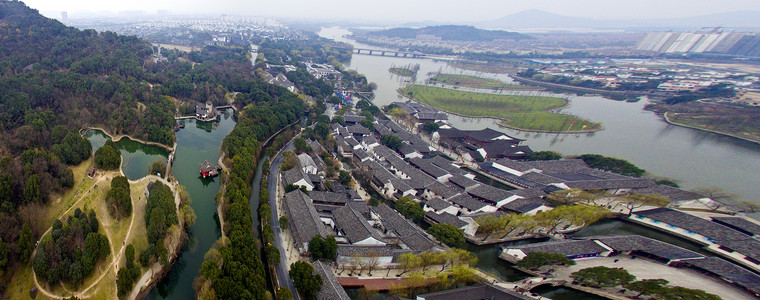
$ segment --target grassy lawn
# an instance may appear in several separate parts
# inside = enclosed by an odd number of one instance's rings
[[[421,102],[455,114],[474,117],[491,117],[503,120],[501,124],[508,127],[525,130],[544,131],[579,132],[601,130],[601,124],[570,115],[555,113],[550,111],[567,105],[567,100],[554,97],[506,95],[499,95],[461,91],[420,85],[414,85],[399,90],[400,93],[413,98]]]
[[[508,84],[495,79],[490,79],[458,74],[439,74],[429,79],[429,80],[449,85],[478,88],[491,89],[526,90],[538,90],[541,88],[528,86],[512,84]]]

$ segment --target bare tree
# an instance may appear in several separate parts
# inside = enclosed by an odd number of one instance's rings
[[[381,255],[381,253],[376,250],[372,249],[374,250],[370,250],[365,253],[366,261],[366,265],[368,268],[368,275],[372,277],[371,271],[377,267],[380,261]]]

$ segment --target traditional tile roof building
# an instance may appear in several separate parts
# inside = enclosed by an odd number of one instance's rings
[[[296,190],[286,194],[284,200],[285,211],[288,217],[290,225],[289,227],[293,234],[297,249],[302,253],[308,252],[308,243],[314,236],[319,235],[326,237],[329,233],[327,229],[320,219],[318,214],[307,195],[300,190]]]
[[[414,251],[425,251],[429,250],[435,246],[435,243],[420,229],[416,226],[410,223],[407,219],[391,208],[384,204],[380,204],[379,206],[370,208],[374,214],[382,223],[386,231],[386,236],[393,235],[402,241],[403,245]]]
[[[287,186],[288,185],[303,186],[309,191],[313,190],[315,186],[314,185],[309,177],[299,166],[295,166],[289,170],[283,171],[281,173],[281,177],[283,181],[283,185]]]
[[[350,298],[338,281],[337,278],[330,267],[326,264],[320,261],[312,263],[315,273],[320,275],[322,279],[322,286],[316,295],[318,300],[350,300]]]
[[[336,229],[346,237],[352,245],[385,245],[386,243],[379,232],[368,223],[367,220],[361,211],[355,210],[350,204],[333,211],[333,215],[336,225]]]

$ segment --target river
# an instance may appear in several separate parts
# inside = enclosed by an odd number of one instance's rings
[[[471,118],[449,115],[449,123],[460,129],[476,129],[491,128],[527,140],[525,143],[535,150],[551,150],[567,155],[594,153],[626,159],[646,170],[653,176],[673,178],[686,190],[701,187],[716,187],[737,195],[744,200],[760,203],[760,185],[756,184],[760,170],[760,145],[712,133],[670,125],[651,112],[642,110],[648,99],[633,103],[611,100],[598,96],[577,96],[570,94],[554,94],[558,96],[571,99],[571,105],[560,111],[603,123],[605,129],[596,133],[582,134],[555,134],[533,133],[499,127],[497,120],[485,118]],[[475,75],[512,82],[505,74],[493,74],[470,71],[451,67],[446,62],[429,59],[416,59],[360,55],[355,54],[345,67],[356,70],[378,85],[373,102],[379,106],[405,100],[395,91],[412,81],[408,78],[394,75],[387,71],[391,66],[421,65],[415,82],[422,83],[430,72],[437,72]],[[349,31],[339,28],[322,28],[319,34],[324,37],[346,42],[361,48],[380,49],[374,46],[357,43],[344,37]]]

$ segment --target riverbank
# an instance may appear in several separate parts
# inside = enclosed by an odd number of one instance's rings
[[[106,130],[102,128],[98,127],[88,127],[83,131],[92,130],[96,130],[100,131],[105,135],[109,137],[113,142],[118,142],[123,138],[127,138],[133,141],[141,143],[145,145],[154,146],[159,147],[171,153],[176,149],[176,140],[171,148],[164,144],[155,142],[145,141],[141,139],[135,138],[129,135],[121,134],[115,136],[111,134]],[[80,129],[80,134],[82,131]]]
[[[508,95],[489,94],[463,91],[420,85],[414,85],[396,90],[402,96],[437,108],[452,114],[465,117],[486,118],[492,118],[501,120],[500,125],[518,130],[551,133],[586,133],[602,130],[602,125],[576,116],[555,112],[569,106],[570,100],[561,98],[540,96]]]
[[[658,115],[662,116],[665,122],[671,125],[703,131],[717,134],[750,142],[760,145],[760,140],[757,140],[740,136],[733,134],[711,129],[705,128],[700,126],[687,124],[676,122],[670,119],[667,112],[662,113],[656,112]]]
[[[460,74],[446,74],[440,73],[428,79],[429,82],[439,84],[450,85],[456,87],[466,87],[483,89],[498,90],[526,91],[537,90],[543,90],[543,88],[523,85],[512,84],[508,84],[498,80]]]

